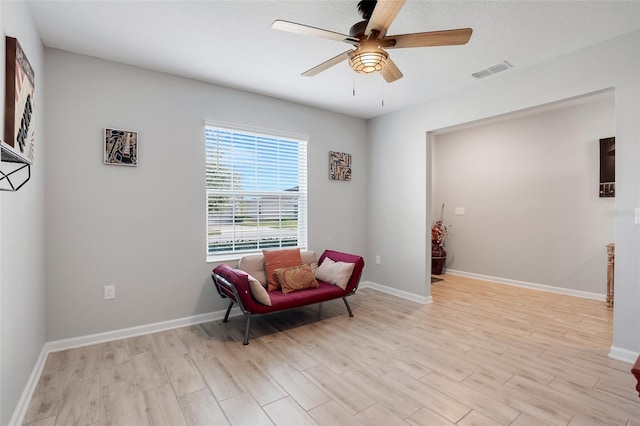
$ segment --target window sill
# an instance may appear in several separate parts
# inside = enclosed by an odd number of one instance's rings
[[[253,253],[231,253],[233,254],[221,255],[208,255],[206,259],[206,263],[217,263],[233,261],[238,262],[244,255],[255,254]]]
[[[217,255],[207,255],[206,259],[206,263],[220,263],[234,261],[237,263],[240,259],[246,256],[253,255],[262,254],[262,250],[258,250],[256,251],[252,251],[232,253]],[[296,246],[298,247],[283,247],[284,249],[297,248],[301,250],[309,250],[305,247]]]
[[[246,256],[253,255],[262,254],[262,250],[255,251],[251,251],[230,253],[217,255],[207,255],[207,263],[217,263],[235,261],[236,263],[242,258]]]

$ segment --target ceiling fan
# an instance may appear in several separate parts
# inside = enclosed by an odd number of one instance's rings
[[[404,4],[406,0],[361,0],[358,4],[358,9],[364,20],[357,23],[351,27],[348,35],[306,25],[282,20],[273,21],[272,28],[274,29],[323,38],[347,43],[354,47],[302,73],[303,76],[314,76],[343,61],[348,59],[351,67],[356,73],[369,73],[380,72],[385,80],[389,83],[401,79],[403,75],[384,49],[461,45],[468,43],[472,33],[472,28],[467,28],[386,36],[387,31]]]

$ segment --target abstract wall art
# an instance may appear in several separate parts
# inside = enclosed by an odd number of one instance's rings
[[[329,151],[329,161],[330,165],[329,172],[329,178],[332,180],[351,181],[351,170],[352,158],[351,154],[340,152]]]
[[[104,135],[104,163],[111,165],[138,166],[138,133],[134,131],[106,128]]]

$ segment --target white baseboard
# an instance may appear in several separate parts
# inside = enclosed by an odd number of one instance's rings
[[[38,383],[44,367],[48,354],[46,350],[46,343],[42,349],[20,398],[12,416],[9,422],[9,426],[16,426],[21,425],[36,387]]]
[[[629,363],[630,364],[634,364],[640,354],[640,353],[621,348],[616,347],[612,346],[608,355],[610,358]]]
[[[9,424],[10,426],[22,424],[25,414],[43,370],[49,353],[152,333],[223,319],[225,314],[226,310],[219,311],[134,327],[72,338],[53,341],[45,343],[34,367]],[[466,276],[488,281],[531,288],[599,300],[605,300],[603,295],[564,289],[548,286],[498,278],[451,270],[447,270],[447,274]],[[422,304],[433,303],[432,296],[425,297],[369,281],[363,281],[358,288],[369,288]],[[634,363],[639,353],[612,346],[609,357],[630,363]],[[235,306],[230,313],[230,317],[242,315],[241,311]]]
[[[424,304],[432,303],[433,301],[431,296],[426,297],[407,292],[390,287],[379,284],[369,281],[364,281],[360,283],[359,288],[371,288],[381,292],[389,294],[405,299],[419,303]]]
[[[520,281],[489,276],[473,273],[448,269],[446,272],[448,274],[475,278],[480,280],[493,282],[503,284],[529,288],[544,291],[567,295],[584,298],[601,301],[606,301],[606,295],[545,285]],[[612,346],[608,355],[610,358],[633,364],[639,356],[639,353],[625,349]]]
[[[184,327],[223,319],[227,310],[221,310],[214,312],[133,327],[71,338],[52,341],[45,343],[16,409],[10,422],[10,426],[22,424],[27,409],[41,375],[49,353],[122,339]],[[422,298],[413,294],[370,282],[361,282],[360,288],[368,287],[403,298],[421,303],[428,303],[432,301],[431,297]],[[243,315],[236,305],[230,312],[230,317]]]
[[[133,327],[77,337],[52,341],[45,343],[38,358],[16,408],[10,421],[9,426],[21,425],[45,365],[49,353],[86,346],[168,330],[223,319],[227,310],[221,310],[214,312]],[[395,289],[371,282],[361,282],[360,288],[371,288],[379,291],[424,304],[433,302],[431,297],[421,297],[414,294]],[[243,315],[236,305],[230,312],[230,317]]]
[[[49,342],[45,344],[48,353],[116,340],[169,330],[182,327],[223,319],[226,312],[226,309],[214,312],[155,323],[100,333]],[[243,315],[236,305],[230,312],[230,317]]]
[[[546,285],[515,280],[490,276],[468,272],[448,269],[445,272],[448,274],[474,278],[485,281],[533,289],[589,299],[601,301],[606,301],[606,295],[602,294],[564,288]]]
[[[49,353],[91,345],[126,338],[152,333],[223,319],[227,310],[222,310],[209,313],[134,327],[72,338],[48,342],[44,344],[42,350],[11,419],[9,425],[21,425],[36,387],[41,375]],[[230,317],[243,315],[237,306],[230,311]]]
[[[44,346],[43,350],[45,354],[111,341],[164,331],[197,324],[219,320],[223,319],[226,312],[226,309],[214,312],[155,323],[77,337],[47,342]],[[431,297],[421,297],[414,294],[392,288],[371,282],[362,282],[359,287],[364,288],[368,287],[406,299],[425,304],[433,302]],[[242,314],[238,307],[234,306],[230,313],[230,317],[238,316]]]

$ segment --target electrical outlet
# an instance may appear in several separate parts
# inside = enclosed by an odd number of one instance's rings
[[[376,264],[379,264],[377,265],[381,264],[381,259],[380,255],[376,255],[375,260]]]
[[[115,299],[115,285],[108,285],[104,287],[104,299],[106,300]]]

